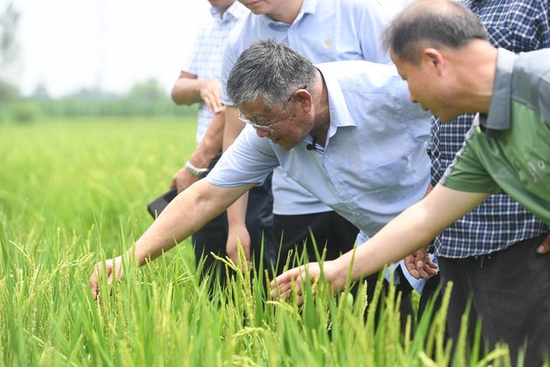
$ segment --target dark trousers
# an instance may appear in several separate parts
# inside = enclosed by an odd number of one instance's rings
[[[354,247],[357,235],[359,231],[354,225],[334,211],[303,215],[274,215],[274,242],[278,248],[277,267],[277,274],[281,273],[286,268],[291,268],[312,261],[318,261],[317,255],[322,256],[325,250],[324,260],[333,260]],[[412,289],[403,276],[402,278],[406,284],[397,286],[397,291],[402,293],[400,308],[403,327],[405,324],[407,316],[413,316],[413,309],[410,294]],[[367,299],[372,300],[375,292],[376,286],[380,273],[375,273],[367,278]],[[387,281],[383,280],[383,297],[389,285]],[[376,315],[378,320],[382,304],[378,304]],[[356,294],[358,286],[352,287],[352,292]]]
[[[543,354],[550,352],[550,254],[540,256],[535,250],[547,235],[545,234],[538,237],[519,242],[508,248],[489,255],[459,259],[438,258],[443,288],[449,281],[453,282],[450,305],[448,312],[448,335],[456,341],[460,330],[460,319],[470,298],[472,302],[469,318],[470,322],[469,331],[470,340],[473,340],[474,323],[479,318],[482,324],[482,336],[491,351],[497,342],[504,342],[509,345],[513,364],[516,364],[519,349],[527,343],[525,366],[541,366],[543,362]]]
[[[246,226],[249,232],[251,240],[251,259],[255,270],[267,270],[273,272],[275,257],[275,249],[272,236],[273,216],[272,212],[273,200],[271,189],[271,174],[262,185],[249,190],[248,204],[246,216]],[[208,223],[192,236],[196,264],[202,263],[201,280],[208,274],[215,275],[215,279],[219,281],[222,286],[227,283],[226,267],[222,262],[215,259],[212,254],[223,258],[227,257],[226,246],[228,231],[227,213],[223,213]]]
[[[359,229],[334,211],[320,213],[300,215],[274,215],[273,229],[274,237],[273,241],[276,245],[277,251],[277,274],[281,273],[285,267],[290,268],[312,261],[317,261],[317,252],[321,257],[326,250],[325,260],[332,260],[353,248]]]
[[[422,317],[429,317],[431,321],[434,319],[436,312],[440,309],[442,301],[441,283],[440,278],[440,274],[438,273],[427,280],[424,286],[421,294],[419,300],[418,304],[417,319],[419,323]],[[430,312],[428,314],[428,307],[432,304]],[[445,331],[445,337],[448,337],[448,333]]]

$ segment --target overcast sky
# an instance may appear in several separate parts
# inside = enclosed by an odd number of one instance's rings
[[[99,86],[102,90],[123,92],[136,82],[146,80],[152,77],[158,80],[168,91],[179,74],[181,61],[185,52],[192,44],[195,32],[201,20],[208,15],[209,3],[205,0],[15,0],[15,7],[21,14],[18,37],[21,63],[17,78],[25,94],[33,92],[37,83],[45,83],[51,96],[59,96],[81,88]]]
[[[19,25],[18,38],[20,46],[20,65],[17,80],[24,94],[31,94],[39,83],[45,84],[51,96],[57,97],[84,88],[100,87],[103,91],[123,92],[137,82],[153,78],[159,81],[168,94],[180,71],[180,63],[192,44],[197,27],[208,15],[209,2],[204,0],[15,0],[14,4],[21,16]],[[394,3],[394,7],[411,0],[381,0],[385,4]],[[8,0],[0,0],[0,10],[4,10]]]

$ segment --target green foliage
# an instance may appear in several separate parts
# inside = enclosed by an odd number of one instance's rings
[[[194,122],[177,119],[121,119],[46,120],[32,125],[0,124],[0,154],[3,158],[3,168],[0,172],[0,355],[0,365],[11,366],[445,366],[511,366],[506,348],[500,347],[483,357],[474,348],[458,340],[457,351],[471,357],[451,356],[450,341],[444,340],[445,306],[431,322],[423,317],[414,331],[410,323],[401,334],[399,311],[394,302],[394,293],[383,299],[380,292],[370,301],[362,291],[354,300],[345,292],[337,296],[330,295],[325,284],[305,285],[304,305],[299,307],[295,297],[289,301],[267,298],[267,279],[260,273],[240,272],[225,290],[216,285],[214,294],[209,293],[210,287],[199,283],[188,241],[139,270],[132,264],[125,264],[125,281],[111,285],[100,283],[100,301],[93,302],[88,283],[94,263],[123,252],[153,222],[145,208],[148,202],[166,189],[174,172],[181,166],[194,147]],[[379,324],[375,324],[372,317],[364,318],[364,311],[379,301],[384,305]]]
[[[149,101],[165,101],[167,96],[163,89],[155,79],[149,79],[148,81],[136,83],[124,97],[124,99],[144,102]]]
[[[196,116],[197,112],[197,106],[178,106],[166,97],[158,100],[144,100],[116,97],[89,98],[75,97],[67,97],[58,100],[46,99],[35,100],[34,102],[43,115],[49,117],[142,117],[167,116],[189,117]]]
[[[34,96],[27,98],[21,98],[16,87],[0,80],[0,122],[8,121],[21,122],[30,122],[41,117],[71,118],[90,117],[182,117],[195,118],[198,110],[198,104],[187,106],[178,106],[170,99],[155,80],[150,80],[134,85],[129,92],[122,96],[106,93],[93,89],[82,89],[76,93],[57,99],[49,98],[44,86],[39,86]]]
[[[31,123],[36,121],[39,116],[39,112],[35,104],[22,101],[23,102],[16,102],[11,105],[11,118],[15,123],[22,124]]]
[[[1,103],[5,103],[16,99],[19,98],[19,92],[18,88],[14,85],[5,81],[0,79],[0,101],[4,101]]]

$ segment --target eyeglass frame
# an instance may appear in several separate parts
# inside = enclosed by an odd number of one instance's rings
[[[292,93],[286,101],[284,106],[274,119],[272,119],[272,122],[264,125],[260,125],[256,122],[254,122],[249,119],[239,110],[238,119],[243,122],[257,129],[265,131],[269,133],[273,133],[274,131],[272,127],[279,119],[283,112],[285,111],[293,97],[296,92],[301,89],[307,89],[307,85],[303,85],[305,86],[299,88],[292,92]]]

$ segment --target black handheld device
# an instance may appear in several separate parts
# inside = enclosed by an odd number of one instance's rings
[[[147,205],[147,209],[151,216],[156,219],[168,204],[171,201],[176,197],[177,193],[177,189],[178,188],[174,187],[169,190],[158,197]]]

